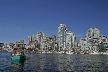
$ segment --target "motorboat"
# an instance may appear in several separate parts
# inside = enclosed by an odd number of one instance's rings
[[[14,48],[12,53],[11,60],[14,61],[23,61],[27,58],[26,57],[22,49],[20,48]]]

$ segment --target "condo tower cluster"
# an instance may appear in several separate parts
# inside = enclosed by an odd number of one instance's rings
[[[77,52],[75,53],[86,52],[92,53],[99,52],[107,52],[108,48],[108,44],[107,37],[102,35],[100,35],[100,32],[98,28],[91,28],[87,30],[87,33],[85,38],[81,38],[79,41],[76,36],[73,32],[69,31],[68,30],[65,24],[60,24],[58,27],[58,37],[54,35],[53,35],[49,37],[44,34],[44,32],[37,32],[37,34],[32,36],[28,36],[28,39],[27,44],[24,44],[24,40],[23,39],[19,42],[13,43],[6,44],[8,43],[0,43],[1,50],[8,50],[6,51],[12,50],[12,48],[16,47],[14,46],[19,46],[19,47],[21,46],[25,48],[27,50],[42,52],[58,52],[62,51],[69,52]]]

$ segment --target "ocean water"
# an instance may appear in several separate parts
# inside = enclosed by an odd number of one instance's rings
[[[66,54],[32,54],[34,53],[30,54],[25,54],[26,56],[27,57],[25,62],[21,63],[14,63],[14,65],[11,61],[11,53],[5,52],[0,52],[0,72],[108,72],[108,55],[90,55],[84,54],[86,55],[74,54],[70,55]]]

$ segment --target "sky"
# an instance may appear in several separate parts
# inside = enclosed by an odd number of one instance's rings
[[[100,34],[108,37],[108,31],[107,33],[108,27],[108,0],[0,0],[0,42],[7,42],[7,43],[11,42],[15,42],[21,40],[19,39],[24,39],[26,42],[28,36],[35,34],[38,32],[42,31],[44,32],[46,36],[57,35],[57,33],[58,27],[60,23],[66,24],[68,30],[74,32],[78,39],[83,38],[84,38],[86,34],[88,29],[92,27],[96,27],[100,30]]]

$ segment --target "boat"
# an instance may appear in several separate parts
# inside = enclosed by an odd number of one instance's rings
[[[87,51],[83,54],[89,54],[89,52]]]
[[[102,53],[104,54],[108,54],[107,51],[106,53]]]
[[[66,54],[74,54],[74,52],[73,52],[69,51],[71,52],[66,52]]]
[[[90,53],[88,54],[101,54],[99,52],[93,51]]]
[[[22,49],[20,48],[14,48],[12,54],[11,60],[14,61],[20,61],[21,62],[25,60],[26,58],[26,57]]]
[[[15,64],[20,65],[24,64],[24,60],[20,61],[16,60],[18,61],[13,60],[11,63],[11,64]]]

